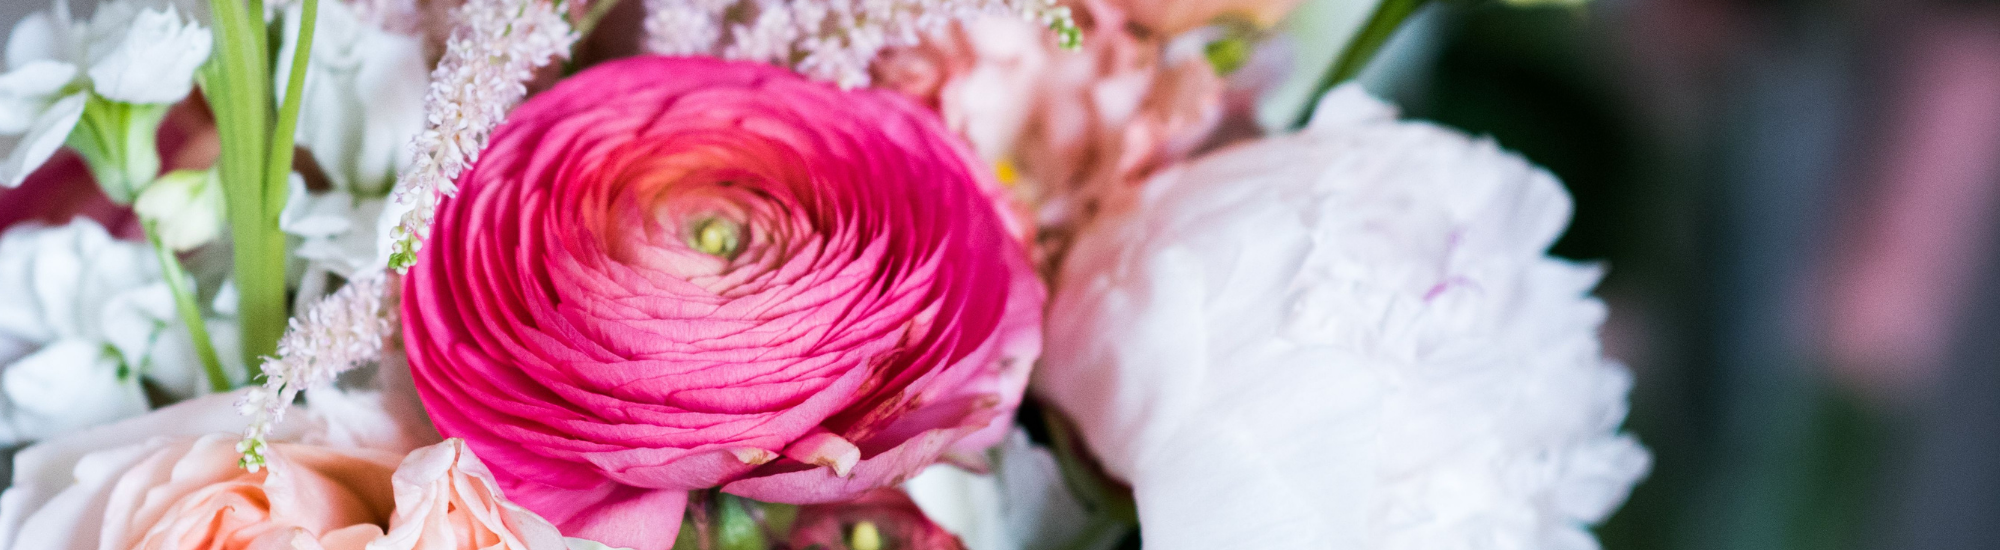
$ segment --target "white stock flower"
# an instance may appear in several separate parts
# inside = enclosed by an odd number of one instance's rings
[[[387,199],[398,172],[412,163],[411,141],[423,128],[424,97],[430,87],[419,38],[386,31],[364,21],[342,2],[331,2],[320,6],[302,100],[298,137],[326,174],[334,189],[320,194],[309,193],[296,177],[280,222],[282,230],[303,239],[294,254],[308,263],[310,279],[333,273],[348,279],[387,267],[390,242],[389,233],[404,211],[391,209]],[[300,5],[294,4],[286,12],[286,40],[275,75],[277,89],[283,94],[299,29]],[[316,279],[305,282],[316,292],[324,285]]]
[[[91,219],[80,217],[65,226],[18,225],[0,236],[0,370],[0,445],[12,445],[145,412],[148,404],[139,384],[139,375],[149,376],[177,395],[191,395],[200,384],[199,362],[185,344],[187,336],[178,325],[170,291],[159,274],[158,263],[147,244],[115,240]]]
[[[1036,386],[1066,412],[1111,473],[1132,482],[1147,548],[1493,549],[1570,550],[1597,547],[1587,528],[1615,509],[1650,463],[1637,441],[1619,433],[1632,376],[1603,356],[1596,333],[1606,309],[1589,295],[1601,271],[1543,254],[1569,221],[1570,200],[1553,177],[1491,143],[1436,126],[1395,120],[1395,111],[1352,85],[1329,93],[1308,129],[1232,148],[1160,174],[1079,237],[1061,272],[1050,307],[1048,344]]]
[[[194,72],[206,60],[212,47],[211,31],[183,15],[199,15],[199,7],[189,11],[163,1],[117,0],[99,5],[89,23],[73,22],[64,0],[56,0],[49,11],[32,14],[17,23],[7,38],[4,73],[0,73],[0,147],[9,151],[0,169],[0,185],[16,186],[58,150],[82,116],[90,91],[112,101],[137,104],[165,104],[179,101],[192,89]]]
[[[319,6],[299,117],[297,143],[308,149],[329,178],[334,189],[360,197],[380,197],[388,195],[397,173],[412,161],[410,142],[423,128],[423,100],[429,84],[422,43],[418,37],[389,32],[362,20],[346,2],[323,2]],[[284,99],[303,6],[295,1],[285,10],[285,39],[274,75],[277,96]]]
[[[387,212],[391,206],[386,196],[357,196],[339,191],[310,193],[299,177],[294,174],[286,206],[280,213],[280,228],[286,233],[301,238],[301,243],[292,253],[307,262],[308,271],[335,273],[347,279],[386,268],[388,262],[389,232],[400,219],[401,211]]]
[[[174,5],[142,8],[130,2],[111,2],[100,5],[90,24],[88,71],[92,88],[97,94],[113,101],[138,104],[161,104],[178,102],[191,91],[195,72],[208,58],[212,45],[211,32],[197,22],[186,20]]]

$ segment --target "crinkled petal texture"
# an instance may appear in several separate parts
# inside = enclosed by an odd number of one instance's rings
[[[1435,126],[1396,121],[1394,111],[1355,86],[1330,92],[1307,130],[1226,150],[1158,176],[1081,236],[1062,271],[1049,313],[1049,347],[1036,386],[1073,419],[1109,471],[1133,483],[1147,548],[1519,549],[1560,550],[1596,548],[1586,527],[1614,510],[1650,463],[1637,441],[1618,433],[1632,379],[1624,367],[1603,357],[1596,333],[1606,309],[1589,295],[1600,271],[1543,254],[1568,221],[1571,204],[1555,178],[1492,144]]]
[[[442,204],[421,261],[406,278],[403,316],[414,379],[440,432],[463,439],[485,461],[510,498],[554,522],[566,535],[645,550],[669,546],[688,490],[713,487],[758,500],[799,503],[832,501],[898,482],[941,457],[968,456],[1001,440],[1039,348],[1042,287],[984,191],[989,177],[932,115],[897,96],[875,91],[844,92],[767,65],[692,58],[641,57],[605,63],[572,77],[518,107],[460,182],[460,194]]]

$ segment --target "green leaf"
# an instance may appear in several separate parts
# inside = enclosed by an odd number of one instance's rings
[[[1430,2],[1430,0],[1382,0],[1362,28],[1347,45],[1330,70],[1322,76],[1311,97],[1314,103],[1301,114],[1294,126],[1303,126],[1310,120],[1317,106],[1317,102],[1326,92],[1358,75],[1409,17]]]

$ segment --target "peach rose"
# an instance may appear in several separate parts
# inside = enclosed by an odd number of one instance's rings
[[[0,550],[132,548],[137,549],[439,550],[449,549],[561,550],[564,542],[551,524],[505,500],[485,467],[456,440],[421,448],[398,460],[417,440],[408,435],[423,422],[395,413],[399,399],[369,393],[318,392],[311,396],[314,408],[295,410],[296,417],[271,436],[267,467],[255,473],[238,468],[237,432],[244,422],[233,407],[239,393],[206,396],[128,420],[45,441],[18,454],[13,485],[0,498]]]
[[[269,467],[253,474],[238,467],[236,446],[243,419],[235,411],[236,392],[202,397],[120,422],[45,441],[17,454],[13,484],[0,498],[0,549],[194,548],[211,549],[292,548],[358,549],[381,534],[394,502],[389,481],[399,452],[361,445],[357,441],[389,429],[374,424],[383,417],[360,415],[331,416],[308,410],[273,438]],[[309,439],[334,445],[297,444]]]
[[[554,526],[539,516],[503,498],[499,486],[488,469],[466,446],[463,440],[454,438],[410,453],[396,470],[393,480],[396,505],[389,533],[377,542],[368,546],[368,550],[555,549],[564,547],[563,539]]]
[[[100,532],[100,547],[152,550],[207,549],[295,549],[358,550],[380,536],[394,499],[387,479],[394,468],[394,454],[368,449],[339,449],[293,444],[273,444],[267,453],[268,467],[253,473],[237,467],[236,434],[213,434],[194,438],[159,438],[139,445],[146,448],[139,453],[113,452],[117,455],[139,454],[140,459],[121,472],[107,471],[92,480],[83,474],[96,454],[79,464],[79,486],[98,480],[110,481]]]

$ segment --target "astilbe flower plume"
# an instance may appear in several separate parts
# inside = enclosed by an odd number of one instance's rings
[[[285,334],[278,343],[277,357],[263,364],[264,386],[248,391],[239,406],[243,413],[253,418],[237,450],[244,453],[241,464],[254,472],[264,464],[265,438],[301,390],[331,381],[338,373],[380,356],[385,341],[395,325],[393,310],[384,310],[386,273],[378,272],[352,281],[291,320]]]
[[[455,12],[457,25],[431,78],[431,86],[425,98],[425,130],[414,139],[415,161],[401,173],[393,200],[406,211],[393,231],[391,268],[407,269],[427,231],[438,200],[454,192],[453,179],[476,159],[491,130],[526,96],[525,84],[535,69],[559,57],[566,57],[577,36],[563,16],[565,2],[537,0],[469,0]],[[242,466],[253,470],[262,466],[264,437],[301,390],[329,381],[341,371],[378,358],[395,321],[383,307],[385,271],[363,275],[293,319],[277,348],[277,356],[264,362],[265,385],[247,394],[240,408],[252,419],[239,450],[243,452]]]
[[[883,48],[917,45],[925,31],[936,29],[956,20],[967,20],[986,15],[1013,14],[1039,21],[1060,31],[1067,46],[1078,39],[1067,8],[1057,7],[1051,0],[832,0],[821,2],[793,2],[785,0],[647,0],[647,49],[663,55],[712,55],[729,59],[758,61],[788,66],[807,76],[851,88],[869,84],[869,65]]]
[[[395,248],[390,265],[399,269],[407,268],[427,231],[438,200],[455,192],[453,180],[476,160],[491,130],[501,122],[509,109],[526,97],[526,82],[537,68],[559,57],[565,58],[578,37],[562,14],[566,3],[540,0],[469,0],[456,11],[458,26],[447,43],[445,54],[432,73],[430,89],[425,98],[426,128],[414,139],[415,161],[401,174],[395,196],[397,205],[408,210],[394,230]]]

